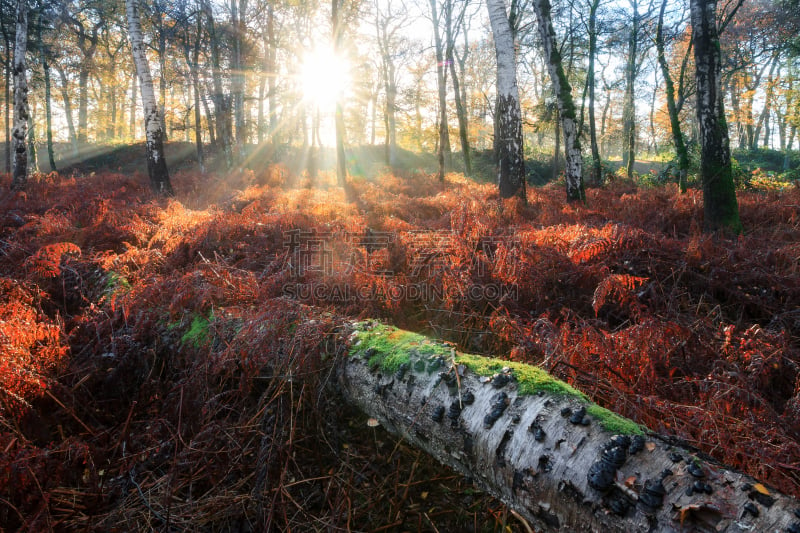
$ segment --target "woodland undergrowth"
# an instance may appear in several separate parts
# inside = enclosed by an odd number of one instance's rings
[[[324,174],[311,189],[278,166],[259,173],[241,172],[224,178],[184,172],[174,176],[175,199],[153,198],[143,177],[101,173],[86,177],[36,176],[26,192],[0,198],[0,523],[9,530],[235,530],[424,529],[489,531],[512,518],[501,504],[472,490],[469,483],[366,424],[363,416],[343,408],[329,391],[331,359],[343,352],[337,334],[348,320],[370,317],[449,339],[465,350],[538,364],[627,417],[685,442],[788,493],[800,497],[800,199],[800,190],[739,194],[745,235],[733,241],[702,234],[700,191],[679,194],[673,187],[639,189],[622,183],[588,191],[586,205],[565,205],[560,187],[531,188],[527,203],[499,200],[494,188],[451,174],[443,185],[427,174],[381,175],[372,180],[353,180],[343,192]]]

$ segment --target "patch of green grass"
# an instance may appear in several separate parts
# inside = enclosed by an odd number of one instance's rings
[[[103,291],[103,296],[106,298],[111,298],[118,292],[126,292],[130,290],[131,286],[129,281],[123,276],[113,271],[106,272],[105,281],[105,285]]]
[[[184,345],[190,343],[196,348],[198,348],[209,343],[211,339],[211,335],[209,329],[210,322],[214,319],[212,311],[208,319],[201,315],[196,315],[193,319],[189,329],[185,332],[181,338],[181,343]]]
[[[542,391],[552,395],[573,397],[587,403],[587,412],[596,419],[601,426],[609,432],[625,434],[643,434],[643,428],[635,423],[607,409],[591,403],[586,395],[568,384],[555,378],[539,367],[522,363],[470,354],[456,353],[455,364],[462,364],[479,376],[491,376],[502,371],[506,368],[510,369],[515,377],[520,395],[531,395]],[[422,335],[381,324],[370,327],[369,322],[356,325],[356,339],[350,355],[368,358],[368,364],[372,367],[378,367],[385,372],[396,372],[401,365],[444,357],[449,360],[454,353],[450,346],[433,341]],[[424,365],[414,365],[420,372]]]

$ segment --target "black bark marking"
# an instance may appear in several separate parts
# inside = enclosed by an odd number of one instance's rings
[[[499,392],[493,399],[491,406],[491,410],[484,418],[484,429],[490,429],[494,424],[502,415],[508,406],[509,400],[507,394],[504,392]]]
[[[500,467],[506,467],[505,455],[505,451],[508,445],[508,443],[513,435],[513,430],[506,430],[503,435],[501,441],[495,451],[496,465]]]

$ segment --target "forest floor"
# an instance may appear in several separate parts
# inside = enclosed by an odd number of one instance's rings
[[[203,175],[188,167],[173,171],[174,199],[155,198],[120,154],[107,156],[105,165],[34,177],[25,193],[0,195],[0,530],[315,531],[524,531],[522,523],[502,504],[342,406],[328,382],[331,362],[344,351],[335,332],[348,320],[370,317],[453,341],[464,350],[538,364],[587,393],[593,400],[797,497],[800,490],[800,189],[740,192],[739,202],[746,233],[733,241],[703,234],[701,192],[678,193],[674,186],[641,188],[622,180],[588,192],[586,205],[565,205],[562,184],[530,188],[527,203],[499,200],[494,187],[450,173],[443,184],[424,172],[367,171],[350,179],[347,197],[326,171],[312,180],[281,165],[255,165],[259,169]],[[8,175],[0,177],[0,190],[8,192]]]

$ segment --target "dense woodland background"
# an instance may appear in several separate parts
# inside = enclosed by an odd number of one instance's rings
[[[344,530],[523,531],[525,525],[503,505],[342,406],[330,383],[331,364],[345,352],[339,334],[351,319],[370,317],[449,340],[466,351],[537,364],[589,394],[593,400],[795,496],[800,496],[800,109],[800,9],[794,1],[730,1],[715,6],[722,64],[719,73],[741,226],[731,233],[703,232],[705,196],[689,5],[682,2],[555,1],[549,14],[582,145],[584,200],[566,202],[569,174],[561,132],[564,91],[554,91],[535,12],[544,2],[513,1],[505,6],[513,43],[528,190],[507,200],[497,183],[496,118],[497,53],[485,4],[477,2],[350,1],[316,2],[233,0],[229,3],[144,1],[138,5],[166,149],[172,196],[148,188],[143,109],[123,2],[29,2],[27,13],[27,184],[12,191],[13,65],[19,3],[2,0],[5,173],[0,185],[0,530],[290,531]],[[297,270],[295,235],[322,239],[334,268]],[[407,286],[429,291],[430,298],[410,297]]]
[[[465,169],[469,148],[480,153],[493,149],[495,54],[484,6],[478,2],[338,2],[338,51],[331,53],[332,25],[330,4],[315,2],[266,2],[242,0],[229,2],[147,2],[141,5],[145,39],[167,139],[212,144],[225,152],[229,166],[246,160],[255,147],[268,143],[278,152],[297,146],[333,145],[333,102],[342,102],[347,146],[387,144],[387,161],[392,144],[414,152],[433,153],[442,145],[449,168]],[[651,159],[669,161],[674,151],[658,50],[661,42],[684,135],[691,150],[698,138],[694,106],[694,73],[686,2],[558,2],[551,11],[560,53],[579,111],[579,121],[587,135],[591,122],[596,129],[599,154],[604,160]],[[33,2],[29,12],[30,141],[38,150],[36,163],[49,170],[46,142],[52,133],[57,159],[72,158],[103,146],[143,140],[141,105],[127,35],[123,2]],[[790,151],[800,146],[798,126],[797,6],[774,0],[720,3],[722,82],[732,147],[741,153],[763,148],[784,153],[764,155],[780,172],[793,168]],[[557,109],[530,2],[513,0],[508,14],[514,35],[526,154],[542,160],[555,149]],[[2,9],[5,139],[10,143],[15,2],[5,2]],[[536,166],[529,172],[539,181],[558,175]],[[6,155],[6,171],[11,172],[11,159]],[[441,115],[448,125],[440,131]]]

